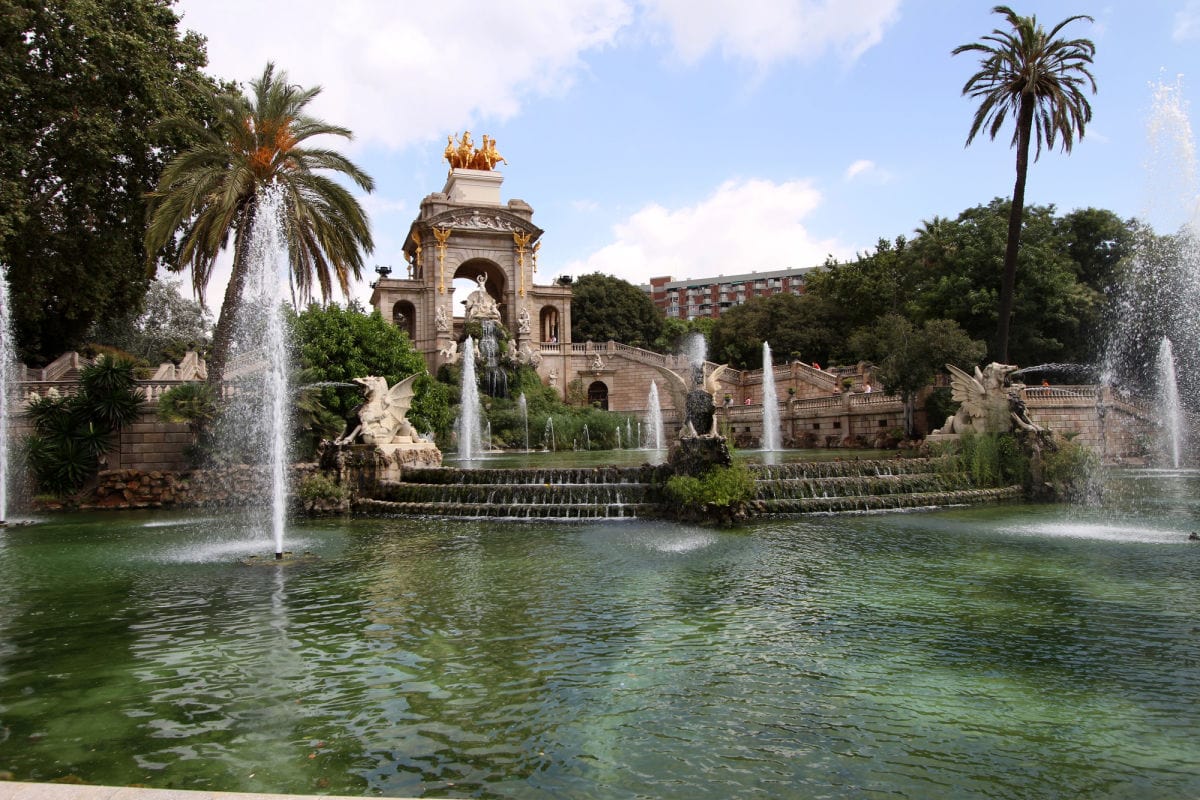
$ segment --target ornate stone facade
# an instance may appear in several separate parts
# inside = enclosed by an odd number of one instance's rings
[[[541,229],[532,222],[533,208],[517,198],[502,204],[500,194],[503,177],[496,171],[452,168],[443,191],[429,195],[422,201],[418,218],[411,224],[403,249],[408,262],[405,278],[383,276],[374,286],[370,302],[386,318],[408,332],[417,350],[423,354],[431,372],[454,357],[452,343],[462,338],[466,309],[454,306],[454,279],[464,278],[483,283],[499,311],[499,320],[514,339],[516,349],[539,353],[542,344],[570,341],[570,287],[534,284]]]

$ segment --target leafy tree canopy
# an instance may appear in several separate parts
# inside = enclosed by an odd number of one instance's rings
[[[211,322],[209,315],[198,302],[181,294],[181,281],[166,279],[152,282],[144,298],[142,311],[138,313],[132,311],[120,317],[103,319],[94,323],[87,336],[90,342],[117,348],[153,365],[166,360],[179,362],[188,350],[201,349],[207,344]]]
[[[92,321],[138,310],[148,283],[142,242],[146,215],[144,194],[152,189],[163,164],[185,143],[182,137],[155,124],[170,116],[205,117],[214,82],[200,71],[207,61],[202,37],[178,31],[179,18],[166,0],[65,0],[58,2],[11,0],[0,14],[0,188],[0,261],[8,263],[17,341],[22,357],[32,363],[44,362],[79,344]]]
[[[631,283],[609,275],[594,273],[576,278],[572,285],[571,320],[573,342],[604,342],[611,340],[639,347],[650,348],[658,341],[663,332],[665,317],[646,292]]]
[[[350,382],[353,378],[374,375],[384,377],[391,385],[410,375],[427,371],[424,359],[413,348],[407,334],[384,320],[376,309],[368,314],[354,304],[344,308],[336,304],[323,306],[313,303],[293,320],[303,383],[334,382]],[[407,418],[420,430],[441,431],[452,423],[447,394],[441,384],[427,377],[416,380],[417,395]],[[322,407],[344,420],[349,420],[363,400],[361,390],[348,387],[324,387],[316,394]]]

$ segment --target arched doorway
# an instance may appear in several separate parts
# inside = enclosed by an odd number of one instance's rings
[[[546,306],[541,309],[540,316],[540,333],[542,342],[555,343],[559,342],[559,318],[558,309],[552,306]]]
[[[406,332],[410,340],[415,340],[416,320],[416,311],[414,305],[408,301],[398,301],[393,305],[392,314],[392,321],[395,326]]]
[[[595,381],[588,386],[588,403],[594,407],[607,411],[609,407],[608,402],[608,386],[602,381]]]
[[[480,275],[486,276],[486,291],[497,302],[501,315],[501,321],[507,330],[513,330],[506,298],[507,292],[507,280],[504,272],[499,265],[489,260],[476,258],[463,262],[453,273],[453,313],[456,318],[465,317],[465,302],[469,293],[478,289],[478,279]]]

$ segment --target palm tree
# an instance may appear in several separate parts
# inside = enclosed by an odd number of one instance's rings
[[[369,193],[375,187],[372,179],[348,159],[333,150],[305,146],[309,139],[323,134],[352,138],[352,132],[307,115],[304,108],[321,90],[287,84],[287,75],[268,63],[261,77],[252,82],[249,96],[227,93],[215,97],[216,118],[209,126],[194,120],[176,120],[198,144],[179,154],[165,167],[156,190],[151,193],[145,246],[151,260],[172,244],[176,250],[172,269],[191,267],[194,291],[202,298],[216,260],[233,232],[234,240],[232,275],[226,288],[208,364],[208,382],[216,388],[223,378],[236,316],[247,275],[250,237],[264,188],[274,185],[282,194],[281,222],[288,248],[292,289],[304,300],[310,299],[315,282],[325,300],[330,296],[334,281],[347,294],[350,278],[360,278],[364,255],[372,251],[373,243],[364,209],[346,188],[318,170],[344,174]]]
[[[1097,86],[1088,66],[1093,63],[1095,46],[1089,39],[1056,39],[1062,28],[1077,20],[1093,21],[1092,16],[1072,15],[1047,32],[1037,22],[1036,16],[1022,17],[1006,6],[996,6],[992,11],[1005,17],[1011,30],[996,29],[980,41],[956,47],[951,53],[979,52],[981,69],[968,79],[961,92],[980,102],[965,144],[969,145],[982,130],[994,140],[1012,111],[1016,127],[1011,144],[1017,149],[1016,176],[1009,219],[1000,299],[996,352],[999,361],[1007,362],[1009,333],[1031,140],[1036,142],[1035,161],[1040,156],[1043,144],[1050,150],[1058,142],[1064,152],[1070,153],[1075,137],[1083,138],[1086,123],[1091,120],[1091,108],[1083,91],[1089,84],[1094,94]]]

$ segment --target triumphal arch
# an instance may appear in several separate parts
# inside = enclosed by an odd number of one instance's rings
[[[570,286],[535,284],[542,229],[532,222],[533,208],[521,199],[501,200],[502,174],[495,169],[503,159],[496,150],[495,141],[486,135],[477,147],[468,131],[458,138],[448,137],[445,155],[451,167],[443,190],[424,197],[417,217],[411,224],[403,246],[406,275],[400,278],[384,272],[374,286],[370,303],[386,318],[407,332],[433,373],[442,364],[453,361],[467,321],[488,318],[500,322],[510,335],[516,352],[540,362],[543,349],[554,351],[553,345],[570,341]],[[477,286],[466,301],[454,302],[454,280],[463,278],[473,281]]]

